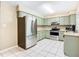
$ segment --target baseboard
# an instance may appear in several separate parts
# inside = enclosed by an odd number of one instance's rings
[[[4,49],[0,50],[0,53],[7,51],[13,48],[18,47],[17,45]]]

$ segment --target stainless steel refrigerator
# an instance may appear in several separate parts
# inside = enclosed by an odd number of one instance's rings
[[[23,47],[21,48],[27,49],[35,45],[36,45],[37,41],[37,17],[36,17],[32,15],[21,12],[19,12],[18,21],[18,46]]]
[[[26,42],[27,48],[34,46],[37,42],[37,20],[35,16],[29,15],[26,17],[26,40],[27,38]]]

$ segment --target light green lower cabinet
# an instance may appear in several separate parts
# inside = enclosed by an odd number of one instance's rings
[[[40,34],[38,30],[37,35],[37,41],[41,40],[40,39]]]
[[[44,37],[45,39],[45,33],[42,29],[42,31],[38,31],[37,34],[37,40],[39,41],[43,39]]]
[[[41,38],[41,31],[38,31],[37,34],[37,41],[41,40],[42,36]]]
[[[59,40],[62,41],[64,40],[64,32],[66,31],[59,31]]]
[[[50,38],[50,31],[49,30],[45,30],[45,38]]]
[[[64,38],[65,38],[64,41],[64,51],[65,55],[72,57],[79,57],[79,37],[75,36],[73,36],[65,35]]]
[[[42,31],[40,31],[40,39],[43,39],[44,38],[43,35],[44,32]]]
[[[41,31],[42,40],[43,39],[45,38],[45,30]]]
[[[50,38],[50,31],[48,30],[44,30],[40,31],[37,31],[37,41],[39,41],[45,38]]]

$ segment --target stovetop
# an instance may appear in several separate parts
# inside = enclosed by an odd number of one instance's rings
[[[61,29],[57,28],[53,28],[49,31],[59,31]]]

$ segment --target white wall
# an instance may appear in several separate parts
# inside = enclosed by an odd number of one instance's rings
[[[4,49],[17,45],[17,19],[16,15],[17,17],[16,11],[16,7],[15,6],[11,6],[10,4],[5,2],[1,2],[1,5],[0,10],[1,10],[0,14],[1,12],[0,17],[0,50]]]

